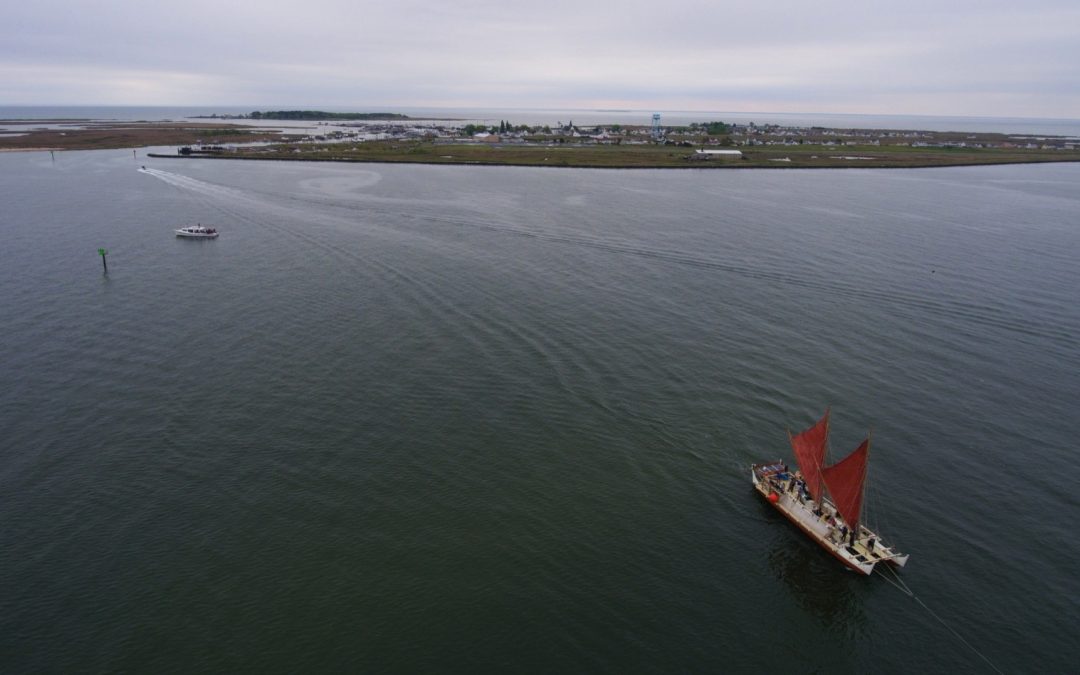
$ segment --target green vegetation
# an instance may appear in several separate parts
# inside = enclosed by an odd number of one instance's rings
[[[707,122],[704,126],[707,134],[711,136],[730,134],[730,127],[724,122],[715,121],[713,122]]]
[[[116,148],[137,148],[166,145],[194,145],[213,140],[214,144],[261,142],[281,139],[280,133],[247,126],[224,126],[220,124],[188,123],[105,122],[88,124],[86,128],[30,128],[24,135],[0,137],[0,151],[25,149],[78,150]]]
[[[208,128],[206,129],[199,129],[198,136],[202,138],[209,137],[227,137],[235,141],[238,136],[250,135],[254,133],[259,133],[255,130],[251,131],[238,130],[235,128]]]
[[[742,157],[703,156],[688,148],[661,144],[583,145],[554,139],[544,144],[484,144],[402,140],[335,144],[301,145],[285,144],[239,149],[221,156],[225,158],[306,161],[373,162],[624,168],[851,168],[919,167],[1063,161],[1080,161],[1080,152],[1018,149],[915,148],[906,146],[846,146],[841,149],[809,144],[788,146],[755,146],[743,149]]]
[[[651,145],[627,146],[574,146],[570,144],[498,146],[500,145],[436,143],[428,141],[379,141],[373,142],[310,146],[301,147],[285,145],[246,149],[232,155],[243,158],[330,161],[350,161],[509,165],[528,166],[635,167],[682,166],[688,163],[685,159],[686,151],[675,152],[670,148]]]
[[[249,114],[250,119],[278,120],[402,120],[410,119],[406,115],[395,113],[336,113],[320,111],[300,110],[292,111],[255,111]]]
[[[515,125],[505,120],[500,120],[498,126],[493,125],[491,126],[474,124],[470,123],[461,128],[460,135],[470,137],[477,133],[488,132],[494,134],[504,134],[516,132],[535,133],[539,127],[530,127],[527,125]]]

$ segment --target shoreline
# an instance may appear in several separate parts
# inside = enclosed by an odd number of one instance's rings
[[[12,124],[21,133],[0,136],[0,152],[64,152],[74,150],[125,149],[159,159],[195,158],[354,163],[489,166],[540,166],[560,168],[659,169],[931,168],[936,167],[1079,162],[1080,143],[1070,137],[1015,136],[1003,134],[964,134],[907,130],[832,129],[724,124],[717,122],[656,130],[644,126],[600,125],[593,127],[532,128],[501,122],[499,127],[429,125],[420,127],[380,122],[368,125],[344,123],[313,132],[309,129],[198,122],[146,122],[84,121],[79,125],[56,126],[52,120],[20,120]],[[176,148],[176,155],[159,151],[170,146]]]
[[[640,165],[628,166],[564,163],[555,164],[444,160],[435,161],[301,157],[280,157],[234,156],[207,154],[195,155],[180,155],[147,153],[146,157],[156,159],[181,160],[197,160],[202,159],[234,161],[327,163],[350,164],[386,164],[432,166],[510,167],[521,168],[570,169],[627,170],[791,170],[796,169],[819,170],[851,169],[878,170],[915,169],[1011,165],[1068,163],[1080,162],[1080,156],[1074,158],[1014,160],[1006,161],[876,165],[872,164],[822,165],[816,166],[794,165],[782,163],[745,165],[736,163],[719,163],[710,165],[692,164],[679,166],[663,165]]]

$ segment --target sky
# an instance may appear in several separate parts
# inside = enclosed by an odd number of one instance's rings
[[[891,0],[887,1],[689,0],[644,1],[552,0],[525,3],[514,0],[258,0],[101,0],[9,2],[0,14],[0,105],[198,105],[353,109],[359,112],[414,107],[592,109],[946,115],[1080,119],[1080,3],[1076,0]]]

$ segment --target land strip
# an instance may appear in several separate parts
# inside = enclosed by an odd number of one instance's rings
[[[832,168],[843,167],[888,168],[1080,161],[1076,139],[1011,135],[901,131],[727,125],[717,122],[658,130],[645,126],[602,125],[583,129],[570,124],[555,128],[518,126],[504,122],[492,127],[411,122],[330,123],[316,135],[298,127],[293,135],[284,135],[281,129],[207,122],[147,122],[51,121],[0,121],[9,131],[0,132],[0,150],[63,150],[176,146],[176,152],[158,153],[155,157],[267,160],[624,168]]]
[[[355,144],[330,144],[300,147],[289,144],[277,144],[264,147],[153,156],[182,158],[195,156],[222,159],[255,160],[451,164],[604,168],[831,168],[843,167],[890,168],[1080,161],[1080,152],[1018,149],[935,149],[848,147],[841,151],[815,146],[802,146],[798,148],[753,148],[736,155],[711,156],[699,154],[693,149],[655,145],[625,146],[584,146],[548,145],[514,146],[438,143],[430,141],[377,141]]]
[[[281,141],[283,137],[278,130],[248,126],[190,122],[123,122],[56,120],[0,120],[0,125],[14,129],[0,132],[0,150],[79,150],[137,148],[166,145],[223,144]]]

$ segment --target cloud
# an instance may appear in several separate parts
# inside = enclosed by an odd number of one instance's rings
[[[1035,0],[1024,5],[997,1],[821,2],[718,3],[695,0],[607,2],[555,0],[543,4],[482,0],[449,3],[415,0],[387,3],[316,0],[306,3],[188,1],[170,5],[119,0],[96,6],[64,0],[41,0],[9,7],[0,29],[0,100],[10,103],[252,105],[290,102],[296,105],[399,106],[584,107],[622,106],[661,109],[761,110],[790,111],[1029,115],[1079,118],[1077,64],[1080,60],[1080,10],[1070,2]]]
[[[0,78],[5,91],[3,99],[17,104],[21,101],[49,101],[59,91],[64,92],[64,103],[76,104],[81,101],[113,105],[185,105],[191,91],[203,91],[207,97],[229,96],[231,85],[227,80],[203,73],[173,72],[160,69],[114,68],[97,65],[21,65],[17,67],[0,64]]]

